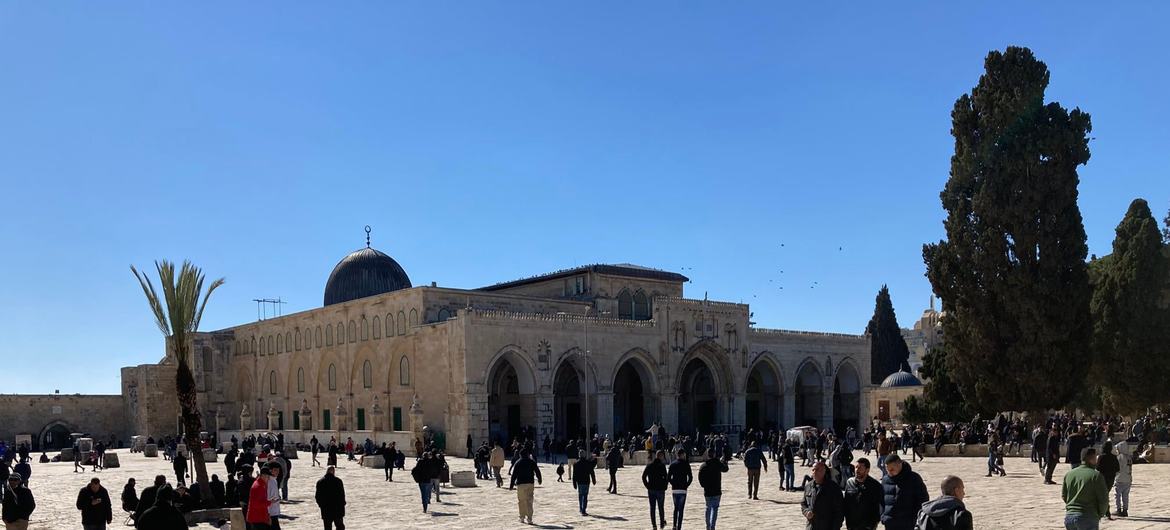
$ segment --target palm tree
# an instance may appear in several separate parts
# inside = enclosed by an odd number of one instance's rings
[[[206,304],[212,292],[224,283],[224,278],[214,280],[203,294],[204,275],[201,270],[189,261],[184,261],[176,278],[174,263],[165,260],[155,262],[163,296],[161,300],[150,279],[131,265],[131,269],[141,286],[156,320],[156,324],[164,336],[177,364],[176,388],[184,430],[184,441],[187,447],[203,499],[210,498],[207,473],[199,438],[202,426],[191,362],[191,352],[192,344],[189,335],[197,331]]]

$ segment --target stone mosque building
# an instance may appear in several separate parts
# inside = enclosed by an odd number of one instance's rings
[[[631,264],[594,264],[473,289],[415,285],[395,259],[366,245],[338,262],[324,288],[323,307],[195,335],[193,359],[205,429],[225,437],[240,431],[281,429],[294,441],[316,434],[408,441],[419,420],[458,448],[469,433],[475,440],[511,438],[525,426],[558,439],[581,434],[587,423],[600,433],[616,434],[661,425],[669,431],[765,429],[810,425],[843,429],[861,424],[868,413],[863,395],[868,390],[869,342],[865,336],[754,327],[749,305],[685,297],[686,276]],[[161,363],[122,368],[122,410],[108,421],[119,436],[173,434],[179,422],[173,390],[174,361],[167,355]],[[62,417],[54,427],[36,425],[23,428],[41,443],[47,430],[87,429]],[[47,406],[52,396],[24,396],[47,402],[28,407]],[[0,418],[10,405],[0,402]]]

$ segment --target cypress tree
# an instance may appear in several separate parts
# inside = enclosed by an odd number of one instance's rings
[[[866,333],[870,336],[871,352],[871,384],[880,384],[887,376],[902,369],[909,371],[909,351],[896,320],[896,316],[889,293],[888,287],[884,284],[877,294],[874,313],[866,328]]]
[[[1135,199],[1117,228],[1112,254],[1092,263],[1093,294],[1091,304],[1094,326],[1093,344],[1097,363],[1091,379],[1094,384],[1099,385],[1106,406],[1116,411],[1126,413],[1139,411],[1150,405],[1166,402],[1170,395],[1165,383],[1165,375],[1170,369],[1170,322],[1162,302],[1170,273],[1158,224],[1144,199]]]
[[[957,100],[952,111],[952,134],[956,143],[948,181],[939,197],[946,212],[944,241],[923,246],[927,275],[947,314],[942,323],[948,350],[946,368],[968,402],[984,410],[1040,410],[1064,406],[1084,381],[1091,359],[1091,328],[1086,238],[1077,202],[1078,167],[1089,160],[1090,116],[1078,109],[1068,111],[1055,102],[1045,104],[1043,95],[1049,80],[1049,69],[1026,48],[1010,47],[1005,52],[993,51],[985,59],[985,72],[974,89]]]
[[[904,404],[907,420],[917,422],[948,421],[969,421],[975,413],[963,397],[959,388],[951,378],[947,368],[947,351],[945,343],[940,343],[923,357],[923,364],[918,372],[926,379],[922,397],[910,396]],[[995,411],[983,411],[990,413]]]

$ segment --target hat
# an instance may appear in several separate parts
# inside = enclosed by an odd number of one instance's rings
[[[19,481],[23,480],[23,478],[21,474],[16,472],[13,472],[9,475],[8,480],[11,481]]]

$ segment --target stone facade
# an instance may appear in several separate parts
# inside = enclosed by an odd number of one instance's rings
[[[631,265],[593,265],[475,289],[455,289],[437,286],[406,288],[192,336],[192,358],[205,430],[238,433],[254,430],[285,430],[293,441],[315,432],[362,438],[411,440],[411,408],[416,396],[422,423],[458,445],[469,434],[476,439],[513,437],[522,427],[533,427],[541,437],[579,436],[587,425],[604,434],[643,430],[657,423],[672,431],[785,428],[797,425],[858,426],[865,417],[863,397],[870,368],[868,339],[863,336],[755,328],[749,305],[684,298],[682,275]],[[160,436],[175,433],[179,425],[171,351],[159,363],[122,368],[122,394],[110,403],[111,417],[122,418],[119,433]]]
[[[19,435],[30,435],[35,450],[59,448],[71,443],[69,434],[76,432],[87,433],[96,440],[108,441],[113,440],[128,441],[131,431],[122,395],[66,395],[54,394],[50,395],[0,395],[0,440],[15,441]]]

